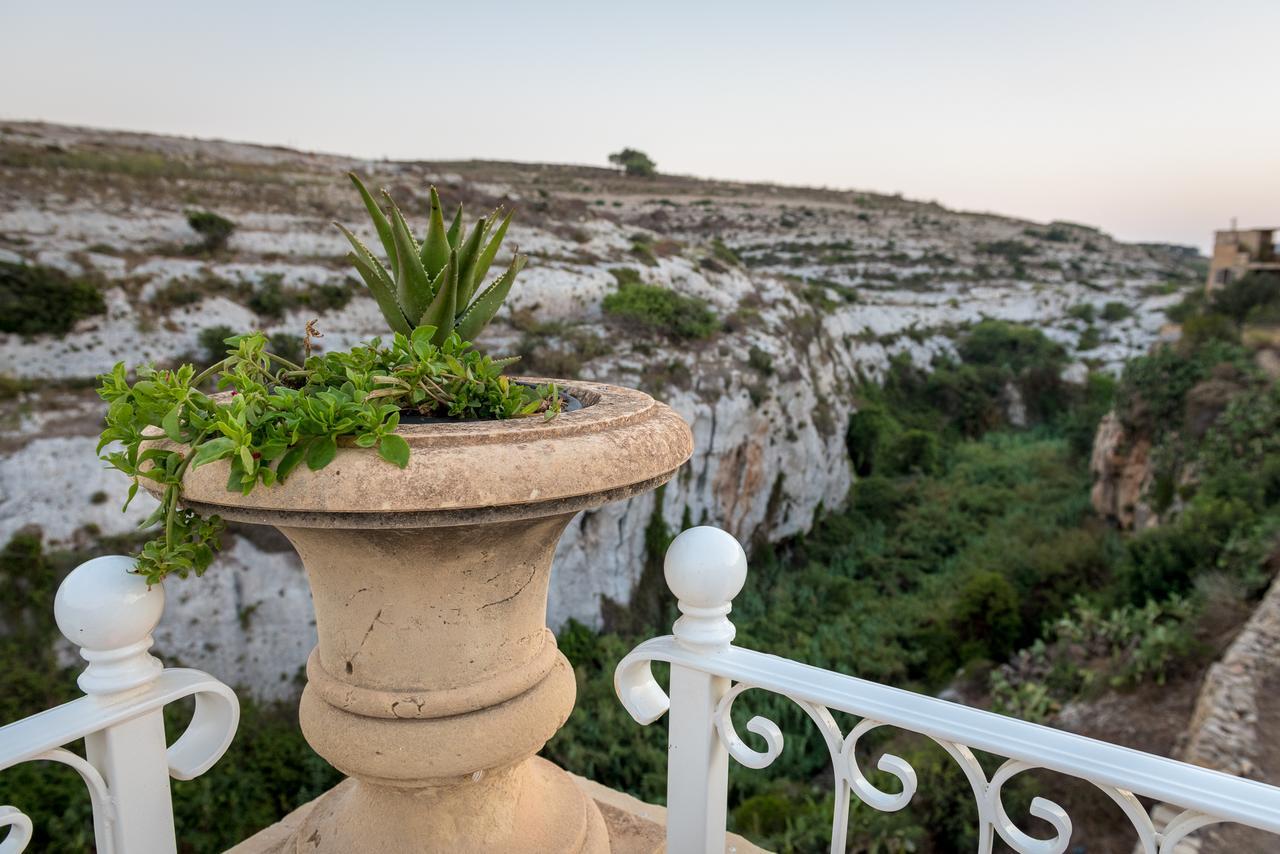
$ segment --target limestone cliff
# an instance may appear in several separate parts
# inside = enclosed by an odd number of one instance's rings
[[[553,625],[572,617],[598,625],[604,598],[626,604],[644,566],[645,530],[656,514],[672,529],[684,519],[723,526],[745,542],[776,541],[807,530],[819,508],[840,506],[852,485],[844,436],[857,384],[878,377],[898,355],[924,365],[952,351],[954,332],[987,316],[1037,325],[1079,359],[1069,375],[1082,377],[1085,364],[1114,369],[1159,336],[1165,307],[1179,298],[1165,284],[1185,272],[1185,256],[1157,247],[1122,244],[1087,226],[1058,222],[1053,227],[869,193],[716,182],[666,176],[636,181],[607,169],[529,164],[367,162],[260,147],[17,123],[1,123],[0,189],[0,260],[39,262],[100,280],[109,309],[63,338],[0,336],[0,371],[26,379],[31,388],[0,405],[7,431],[0,445],[0,539],[33,522],[55,543],[84,543],[128,533],[149,508],[116,509],[126,484],[93,458],[99,408],[82,381],[119,361],[173,360],[201,352],[200,330],[216,325],[296,334],[314,317],[333,348],[380,333],[378,310],[351,279],[342,238],[328,222],[366,220],[341,172],[353,168],[392,191],[415,213],[429,182],[477,210],[506,200],[520,211],[508,240],[531,259],[507,307],[481,343],[493,351],[523,353],[527,371],[635,385],[669,402],[694,428],[695,456],[655,503],[653,494],[580,517],[571,524],[557,555],[549,612]],[[305,583],[291,553],[267,536],[236,536],[204,579],[170,584],[170,608],[158,639],[165,653],[267,695],[289,695],[314,633]],[[601,305],[621,276],[706,300],[721,328],[707,339],[684,340],[606,315]],[[201,257],[180,250],[193,239],[184,214],[192,208],[215,210],[238,224],[226,251]],[[1141,495],[1141,478],[1106,500],[1118,511]],[[349,298],[319,309],[305,295],[321,287]],[[1107,303],[1123,304],[1110,323],[1090,319]],[[1137,477],[1113,450],[1103,462]]]

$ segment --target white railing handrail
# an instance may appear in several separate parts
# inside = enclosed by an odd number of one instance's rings
[[[884,755],[877,766],[899,779],[903,791],[888,794],[874,787],[859,770],[854,754],[859,737],[878,726],[891,726],[930,737],[960,763],[978,799],[981,827],[978,851],[989,851],[996,833],[1017,851],[1051,854],[1067,849],[1072,825],[1064,810],[1042,797],[1034,800],[1030,812],[1054,826],[1054,839],[1038,839],[1025,834],[1009,819],[1000,800],[1001,787],[1012,777],[1032,768],[1045,768],[1089,781],[1111,796],[1134,824],[1142,852],[1165,854],[1190,833],[1213,822],[1229,821],[1280,834],[1280,788],[1051,728],[818,668],[730,644],[735,630],[727,618],[731,601],[745,582],[746,560],[740,546],[722,530],[694,527],[678,536],[667,555],[666,576],[683,613],[672,635],[643,642],[621,661],[615,673],[615,688],[624,706],[636,721],[648,725],[670,710],[668,833],[669,853],[719,850],[723,839],[727,756],[755,769],[769,765],[783,749],[783,736],[775,724],[758,716],[746,725],[768,745],[764,751],[753,750],[737,736],[729,715],[734,699],[745,690],[756,688],[791,698],[817,723],[831,753],[838,788],[831,850],[843,851],[849,796],[856,795],[878,810],[905,808],[916,788],[915,771],[901,758]],[[1182,809],[1181,815],[1159,830],[1133,795],[1151,797]],[[1009,760],[989,779],[970,749],[986,750]],[[670,699],[651,674],[653,660],[672,664]],[[856,715],[864,719],[847,736],[840,732],[830,710]]]
[[[123,557],[103,557],[78,566],[60,585],[55,602],[55,616],[61,632],[78,647],[88,665],[77,681],[87,695],[0,728],[0,771],[26,761],[54,761],[73,767],[86,783],[93,808],[96,848],[102,854],[168,854],[177,851],[168,778],[186,780],[202,774],[224,754],[236,732],[239,716],[238,700],[230,688],[202,671],[180,668],[165,669],[149,652],[152,632],[164,611],[164,590],[133,573],[134,561]],[[29,818],[13,806],[0,806],[0,828],[9,827],[0,845],[0,854],[17,854],[26,848],[33,831]],[[184,733],[170,746],[165,743],[163,707],[184,697],[195,697],[195,712]],[[82,739],[85,743],[85,759],[64,747]]]

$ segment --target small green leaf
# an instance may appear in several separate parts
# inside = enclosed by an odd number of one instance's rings
[[[436,189],[433,185],[430,189],[431,205],[427,232],[421,250],[421,264],[433,279],[447,262],[450,250],[448,235],[444,225],[440,199]]]
[[[281,482],[300,464],[307,454],[309,443],[300,443],[290,448],[281,458],[275,469],[277,478]]]
[[[427,324],[420,324],[413,331],[411,338],[411,346],[418,358],[424,361],[428,359],[434,346],[431,341],[437,331],[437,327]]]
[[[402,469],[407,467],[410,457],[410,449],[406,439],[395,433],[383,437],[378,447],[379,455],[385,460],[395,464]]]
[[[182,409],[181,404],[177,404],[171,408],[162,420],[161,426],[168,438],[176,442],[181,442],[182,440],[180,425],[180,420]]]
[[[329,464],[335,458],[337,449],[335,437],[326,435],[316,438],[307,450],[306,461],[309,468],[314,471],[320,470]]]
[[[191,464],[191,468],[198,468],[204,465],[231,455],[236,450],[236,443],[228,437],[219,437],[201,444],[197,449]]]

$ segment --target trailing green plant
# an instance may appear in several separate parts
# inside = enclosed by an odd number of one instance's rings
[[[390,212],[388,216],[355,173],[348,173],[364,203],[389,261],[385,266],[347,227],[335,223],[354,248],[347,256],[373,296],[393,332],[408,335],[420,326],[433,328],[432,344],[440,346],[455,332],[464,340],[473,340],[497,312],[527,259],[517,252],[507,270],[486,287],[480,287],[504,239],[513,214],[498,207],[490,216],[480,218],[468,234],[463,222],[463,208],[460,203],[450,225],[446,229],[437,188],[431,186],[429,220],[423,241],[419,244],[388,191],[381,191]]]
[[[303,462],[311,470],[321,469],[335,458],[339,440],[349,439],[356,447],[374,449],[388,462],[405,468],[409,458],[409,445],[396,431],[402,411],[464,419],[516,417],[560,411],[560,393],[553,384],[532,388],[515,383],[500,373],[509,360],[495,360],[479,352],[453,332],[437,346],[434,326],[418,326],[408,335],[396,333],[389,347],[377,339],[347,351],[309,357],[303,366],[266,349],[267,338],[261,332],[229,338],[227,357],[200,373],[189,363],[171,371],[142,367],[131,384],[123,362],[101,378],[100,395],[109,405],[98,451],[109,464],[134,479],[126,504],[134,498],[141,480],[150,481],[161,502],[143,525],[160,525],[157,536],[142,547],[137,571],[153,583],[169,575],[201,574],[211,562],[223,525],[217,516],[205,518],[181,504],[181,484],[187,470],[222,460],[229,461],[228,490],[244,493],[285,480]],[[230,395],[211,396],[200,389],[208,380]]]

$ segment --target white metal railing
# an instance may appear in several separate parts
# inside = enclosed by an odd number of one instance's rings
[[[1054,836],[1037,839],[1017,827],[1002,805],[1002,787],[1014,776],[1036,767],[1087,780],[1107,794],[1133,823],[1141,854],[1171,854],[1183,838],[1207,825],[1229,821],[1280,834],[1280,788],[938,699],[823,670],[771,655],[732,646],[735,630],[727,615],[746,578],[747,562],[741,546],[726,532],[703,526],[680,533],[666,554],[665,576],[682,612],[670,635],[643,642],[618,664],[614,686],[625,708],[639,724],[650,724],[669,711],[669,734],[667,851],[674,854],[724,851],[728,757],[755,770],[769,766],[783,750],[783,736],[775,723],[757,715],[745,727],[763,739],[766,750],[758,751],[741,741],[729,716],[734,702],[745,690],[760,689],[790,698],[815,722],[831,755],[836,790],[831,852],[844,852],[851,795],[882,812],[906,808],[918,787],[914,769],[898,756],[882,755],[876,766],[899,781],[902,791],[887,793],[868,781],[854,755],[861,736],[878,727],[891,726],[930,737],[958,763],[974,793],[979,813],[978,854],[990,853],[996,836],[1022,854],[1062,854],[1070,842],[1073,824],[1063,808],[1039,796],[1030,805],[1030,814],[1049,823]],[[1180,811],[1158,829],[1136,795],[1158,799]],[[989,778],[973,753],[974,748],[1008,758]],[[650,669],[655,660],[670,663],[670,698],[657,683]],[[859,716],[862,720],[845,735],[833,716],[833,710]]]
[[[76,769],[86,784],[92,804],[96,847],[99,854],[172,854],[176,848],[169,777],[185,781],[203,773],[221,757],[231,743],[239,721],[239,704],[230,688],[200,670],[166,668],[148,652],[165,604],[164,590],[132,573],[132,559],[112,556],[93,559],[74,569],[60,586],[55,599],[55,617],[61,633],[77,646],[88,665],[77,681],[85,696],[0,729],[0,770],[34,759],[61,763]],[[34,830],[28,817],[13,806],[0,806],[0,828],[9,828],[0,846],[0,854],[17,854],[25,849]],[[188,727],[172,746],[166,745],[162,708],[184,697],[195,697],[195,712]],[[86,759],[65,748],[84,738]]]

